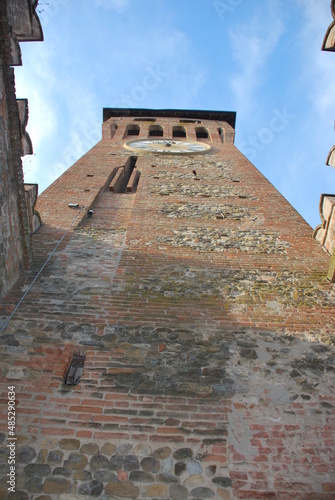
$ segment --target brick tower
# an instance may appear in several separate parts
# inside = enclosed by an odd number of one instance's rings
[[[15,456],[16,488],[24,498],[63,499],[94,498],[221,499],[330,499],[335,497],[334,447],[335,416],[334,287],[326,278],[330,259],[312,237],[312,229],[234,145],[235,113],[198,111],[130,109],[105,109],[101,140],[39,197],[37,208],[45,225],[33,236],[35,264],[12,289],[1,308],[4,328],[0,337],[2,353],[2,467],[1,498],[7,498],[8,452]],[[16,398],[16,428],[7,430],[8,386]]]

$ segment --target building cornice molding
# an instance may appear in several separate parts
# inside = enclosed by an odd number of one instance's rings
[[[227,122],[235,130],[236,116],[236,112],[232,111],[221,111],[199,110],[166,109],[127,108],[103,108],[103,122],[104,122],[113,117],[145,117],[152,118],[150,117],[161,118],[187,118],[197,120],[210,120],[223,122]]]

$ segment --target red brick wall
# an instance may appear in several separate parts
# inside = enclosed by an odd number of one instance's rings
[[[4,416],[7,402],[7,384],[14,384],[17,392],[17,418],[18,490],[34,495],[103,495],[119,498],[259,498],[294,499],[333,498],[335,493],[334,454],[334,288],[325,278],[330,260],[312,237],[312,229],[231,142],[221,143],[218,126],[231,133],[230,125],[202,120],[210,132],[213,149],[209,154],[188,156],[138,154],[136,168],[141,173],[136,193],[112,193],[108,188],[114,168],[124,165],[132,153],[123,148],[125,130],[131,118],[113,118],[103,124],[103,139],[40,196],[37,208],[46,224],[34,237],[35,261],[31,275],[23,275],[0,310],[5,317],[61,237],[69,230],[2,335],[2,348],[7,360],[2,362]],[[74,387],[63,384],[73,353],[80,350],[87,355],[80,383]],[[163,118],[155,122],[164,126],[166,137],[179,118]],[[108,138],[111,123],[119,124],[113,139]],[[194,140],[194,124],[187,124],[188,138]],[[148,124],[141,122],[141,139],[147,136]],[[1,429],[5,440],[8,425],[4,419]],[[67,207],[76,202],[83,210]],[[90,219],[86,215],[89,208],[95,211]]]

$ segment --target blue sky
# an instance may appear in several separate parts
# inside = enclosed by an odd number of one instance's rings
[[[101,138],[102,107],[130,107],[207,109],[237,112],[235,144],[291,203],[313,228],[320,223],[318,207],[321,193],[334,193],[335,171],[325,165],[328,152],[335,142],[334,126],[335,110],[335,54],[321,52],[322,40],[331,21],[330,0],[41,0],[38,9],[44,32],[44,43],[22,43],[23,67],[15,68],[17,96],[29,98],[30,117],[27,129],[33,141],[34,155],[23,158],[25,182],[38,182],[40,193]]]

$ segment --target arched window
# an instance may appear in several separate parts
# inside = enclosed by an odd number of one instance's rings
[[[186,137],[186,129],[184,127],[180,126],[174,126],[173,129],[173,137]]]
[[[209,134],[207,129],[204,127],[196,127],[196,135],[197,139],[207,139],[209,138]]]
[[[163,135],[163,127],[159,125],[151,125],[149,129],[149,136],[152,137],[162,137]]]
[[[132,125],[128,125],[126,131],[126,135],[129,136],[138,136],[140,132],[140,128],[139,125],[133,124]]]

